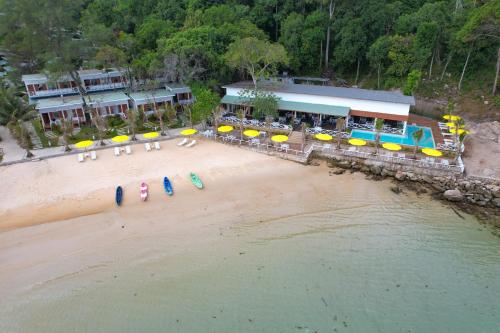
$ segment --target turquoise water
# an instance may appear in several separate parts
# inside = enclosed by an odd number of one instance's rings
[[[404,136],[382,133],[380,135],[380,141],[393,143],[410,146],[414,146],[415,144],[412,134],[420,128],[423,128],[424,132],[423,136],[420,142],[419,141],[419,146],[425,148],[435,148],[435,145],[431,129],[427,127],[423,127],[408,125],[407,128],[406,135]],[[375,141],[375,133],[370,131],[358,130],[356,129],[351,132],[351,138],[357,138],[371,141]]]

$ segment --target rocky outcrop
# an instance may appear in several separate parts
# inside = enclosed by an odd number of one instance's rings
[[[453,190],[448,190],[444,191],[443,196],[446,199],[450,201],[457,202],[458,202],[462,201],[464,197],[460,191],[461,190],[455,189],[451,189]]]

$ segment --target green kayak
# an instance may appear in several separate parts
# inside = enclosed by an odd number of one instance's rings
[[[190,175],[191,180],[194,185],[199,189],[203,189],[203,184],[200,178],[195,173],[191,172]]]

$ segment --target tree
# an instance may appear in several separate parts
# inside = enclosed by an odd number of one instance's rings
[[[248,108],[253,107],[252,116],[254,119],[271,118],[276,118],[278,115],[278,102],[279,98],[275,95],[273,93],[260,90],[247,89],[240,92],[240,102]]]
[[[246,38],[240,39],[231,44],[225,56],[225,58],[229,66],[233,68],[242,70],[246,72],[251,76],[255,89],[257,89],[258,79],[262,77],[268,77],[275,73],[278,65],[281,64],[288,65],[288,57],[284,48],[281,44],[275,43],[274,44],[264,40],[259,40],[253,37],[248,37]]]
[[[5,125],[9,123],[15,124],[19,120],[26,121],[35,118],[38,114],[33,108],[33,106],[28,104],[23,101],[20,97],[16,96],[16,89],[13,87],[7,88],[0,85],[0,125]]]
[[[374,125],[376,133],[375,138],[375,143],[376,153],[378,156],[379,151],[380,139],[380,133],[383,127],[384,121],[383,119],[377,118]]]
[[[243,140],[243,124],[244,118],[245,120],[246,113],[245,109],[238,109],[236,113],[237,117],[239,120],[239,124],[240,140]],[[240,142],[241,144],[241,141]]]
[[[348,23],[343,26],[338,35],[340,40],[334,52],[336,61],[336,63],[351,65],[355,62],[357,64],[356,69],[355,85],[358,82],[361,60],[366,52],[366,43],[367,41],[366,32],[363,27],[361,18],[357,18],[349,21]]]
[[[101,146],[105,146],[104,138],[107,127],[106,121],[104,119],[101,114],[101,109],[102,109],[98,104],[97,106],[91,109],[91,113],[92,121],[97,130],[98,137]]]
[[[16,126],[17,124],[18,134],[17,132],[20,145],[26,152],[26,158],[30,158],[34,156],[31,152],[32,146],[31,136],[23,120],[18,120]]]
[[[100,48],[95,57],[96,62],[101,65],[102,65],[104,69],[108,69],[114,67],[120,67],[125,64],[127,59],[126,55],[123,51],[118,48],[110,46],[104,46]]]
[[[167,128],[167,132],[168,132],[169,128],[177,121],[177,112],[176,110],[171,103],[167,103],[165,104],[164,105],[164,117],[166,121],[165,126]],[[170,137],[170,133],[167,133],[169,135]]]
[[[490,45],[495,45],[498,50],[497,53],[497,59],[495,69],[495,77],[492,90],[493,95],[496,93],[500,68],[500,0],[492,0],[472,10],[471,14],[466,22],[457,34],[459,40],[470,45],[469,53],[467,57],[459,84],[459,91],[468,61],[474,44],[478,42],[484,42]]]
[[[370,47],[367,54],[367,57],[370,63],[371,67],[377,70],[377,88],[380,89],[380,81],[381,71],[384,67],[384,63],[388,58],[388,54],[390,46],[390,40],[388,36],[382,36],[375,41]]]
[[[136,141],[137,140],[136,136],[137,122],[138,117],[137,116],[137,112],[133,109],[127,109],[126,114],[126,120],[129,130],[130,131],[132,135],[131,139],[132,141]]]
[[[195,120],[195,122],[202,122],[205,124],[207,120],[211,117],[212,111],[220,102],[220,96],[216,93],[210,89],[202,86],[196,86],[196,85],[192,87],[193,95],[197,97],[192,107],[193,109],[193,117]]]
[[[412,133],[413,143],[414,141],[414,147],[413,158],[416,159],[416,155],[419,147],[419,144],[421,140],[423,137],[424,132],[423,128],[419,128],[419,129]]]
[[[342,137],[342,133],[345,129],[346,118],[337,118],[336,120],[336,124],[337,136],[336,134],[337,140],[337,148],[340,149],[341,145]]]
[[[418,86],[420,82],[422,74],[419,70],[412,70],[408,75],[406,83],[404,87],[403,92],[405,95],[410,96],[414,93],[413,92]]]
[[[65,119],[62,120],[61,125],[62,134],[65,146],[65,151],[67,152],[71,151],[70,144],[70,138],[73,132],[73,122],[72,117],[68,115]]]
[[[212,117],[214,125],[215,131],[217,131],[218,126],[224,112],[223,108],[219,105],[212,109]]]

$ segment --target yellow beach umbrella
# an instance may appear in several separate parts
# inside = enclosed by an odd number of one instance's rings
[[[461,117],[456,115],[452,115],[446,114],[448,115],[444,115],[443,118],[443,119],[448,120],[455,121],[461,119]]]
[[[442,152],[438,150],[430,148],[423,148],[421,152],[429,156],[437,157],[442,156]]]
[[[185,129],[180,132],[181,135],[185,136],[189,136],[194,134],[198,132],[196,131],[198,130],[190,128],[192,129]]]
[[[358,146],[362,146],[366,145],[366,141],[361,139],[353,138],[354,139],[349,139],[349,141],[348,141],[351,145]]]
[[[271,137],[271,140],[278,143],[284,142],[288,140],[288,136],[284,135],[275,135]]]
[[[320,133],[315,135],[315,138],[322,141],[327,141],[332,140],[333,137],[330,135],[322,133]]]
[[[230,132],[234,130],[234,126],[224,125],[217,128],[218,132],[225,133],[226,133]]]
[[[77,142],[75,145],[76,148],[80,149],[87,148],[93,145],[95,143],[91,140],[85,140],[83,141]]]
[[[448,122],[447,121],[446,126],[451,128],[456,127],[456,123],[452,122]]]
[[[149,139],[153,139],[159,136],[159,133],[157,132],[148,132],[143,135],[144,138]]]
[[[242,133],[246,136],[251,137],[256,137],[260,135],[259,131],[255,130],[246,130]]]
[[[383,148],[391,151],[398,151],[402,149],[402,147],[400,145],[392,143],[386,143],[382,144],[382,146]]]
[[[111,139],[113,142],[120,143],[125,142],[129,140],[129,137],[126,135],[118,135],[120,136],[116,136]]]
[[[468,131],[460,128],[459,130],[458,128],[458,132],[459,135],[463,133],[467,134],[470,132]],[[457,132],[456,128],[451,128],[450,131],[450,133],[455,134],[457,133]]]

